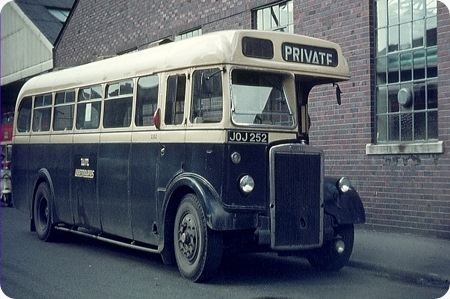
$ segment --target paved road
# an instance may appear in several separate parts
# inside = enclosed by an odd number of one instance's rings
[[[266,298],[427,298],[438,298],[444,296],[445,290],[431,287],[395,281],[368,271],[347,267],[336,273],[322,273],[314,271],[304,260],[293,258],[282,258],[269,254],[243,255],[229,260],[223,265],[217,278],[207,284],[194,284],[182,278],[175,267],[164,266],[158,256],[131,250],[72,235],[68,235],[61,243],[46,243],[39,241],[36,235],[28,231],[27,215],[14,209],[2,207],[0,211],[1,219],[1,288],[9,297],[18,298],[48,299],[83,298],[184,298],[243,298],[247,299]]]

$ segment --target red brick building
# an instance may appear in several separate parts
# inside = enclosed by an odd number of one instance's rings
[[[159,1],[127,0],[107,1],[78,0],[62,33],[57,40],[54,53],[55,67],[68,67],[86,63],[105,57],[146,48],[156,41],[174,40],[224,29],[238,29],[279,30],[331,40],[340,44],[348,60],[352,76],[351,81],[340,84],[343,92],[342,106],[335,104],[334,89],[328,87],[314,88],[314,97],[310,104],[310,114],[312,121],[311,144],[324,148],[326,156],[326,173],[336,175],[347,175],[359,191],[366,209],[367,225],[379,229],[385,228],[450,237],[450,112],[450,11],[442,2],[434,0],[313,1],[309,0],[269,1],[265,0],[251,1],[213,0]]]

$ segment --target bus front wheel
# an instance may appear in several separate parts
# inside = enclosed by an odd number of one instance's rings
[[[40,239],[47,242],[51,241],[55,239],[56,231],[53,226],[51,219],[52,205],[51,207],[52,197],[51,192],[49,186],[45,183],[41,183],[38,187],[34,197],[33,214],[34,223],[37,234]]]
[[[342,268],[348,262],[353,249],[354,241],[354,226],[350,224],[351,225],[345,225],[335,228],[335,237],[333,240],[325,241],[322,247],[315,250],[311,251],[307,257],[310,264],[315,268],[320,270],[331,271],[336,271]],[[338,247],[342,250],[337,250]],[[342,246],[336,246],[340,244]]]
[[[176,262],[180,273],[185,277],[195,282],[202,282],[210,279],[216,272],[220,265],[222,253],[222,237],[220,233],[212,230],[207,227],[205,214],[203,209],[197,198],[194,194],[186,194],[183,198],[177,211],[175,219],[174,232],[174,247]]]

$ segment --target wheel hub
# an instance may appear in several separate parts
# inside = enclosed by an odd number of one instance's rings
[[[179,243],[178,241],[180,252],[182,252],[186,259],[190,262],[194,261],[197,255],[198,249],[198,231],[196,223],[191,214],[186,214],[183,218],[179,226],[178,234],[179,238]]]

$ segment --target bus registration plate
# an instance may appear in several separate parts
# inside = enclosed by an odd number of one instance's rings
[[[257,132],[235,131],[229,131],[228,134],[228,141],[230,142],[247,143],[245,142],[254,143],[268,143],[268,133],[264,132]]]

